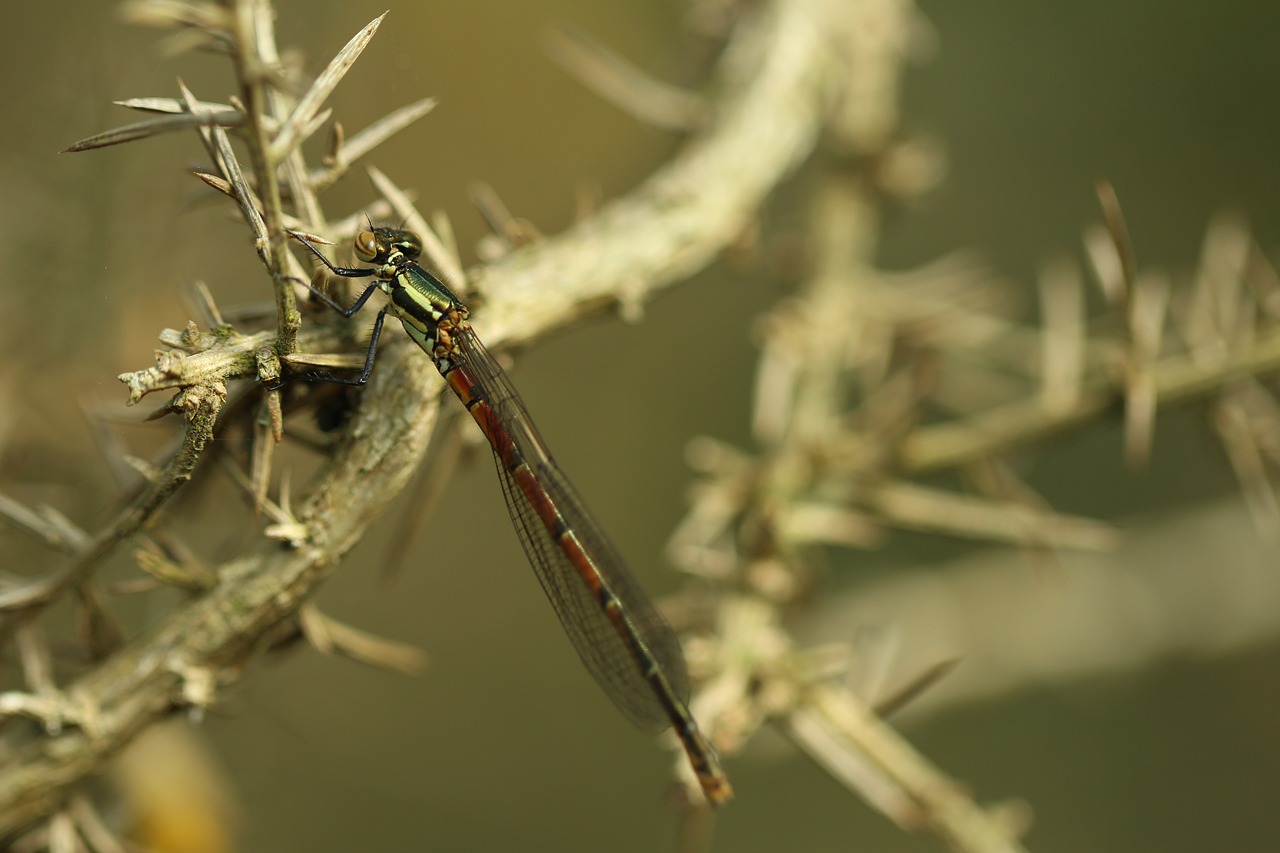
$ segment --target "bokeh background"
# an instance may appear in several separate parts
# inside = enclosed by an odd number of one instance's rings
[[[417,552],[445,555],[464,541],[472,561],[418,560],[390,587],[381,576],[392,520],[354,552],[319,600],[329,614],[425,648],[431,665],[418,679],[379,672],[303,649],[262,661],[202,728],[233,791],[241,850],[670,850],[677,826],[662,793],[669,757],[629,727],[583,673],[539,591],[510,530],[486,452],[460,469]],[[886,223],[882,262],[899,270],[966,248],[1027,289],[1045,260],[1078,253],[1080,230],[1097,220],[1094,183],[1105,176],[1117,186],[1142,264],[1185,274],[1194,264],[1209,217],[1226,209],[1246,214],[1263,249],[1280,246],[1275,139],[1280,128],[1280,6],[1240,0],[1214,4],[939,2],[920,3],[934,32],[935,56],[910,71],[905,92],[906,129],[938,138],[948,151],[949,177],[934,193]],[[112,4],[54,1],[10,11],[0,32],[0,271],[0,489],[30,503],[49,502],[86,527],[106,518],[117,491],[85,424],[83,405],[123,399],[115,374],[150,364],[158,330],[186,323],[181,288],[201,278],[223,306],[270,298],[245,232],[188,174],[204,157],[193,137],[180,135],[88,154],[57,155],[71,141],[134,119],[111,99],[175,93],[179,75],[203,98],[222,101],[234,87],[223,59],[209,55],[160,56],[155,33],[120,24]],[[1168,662],[1136,672],[1047,684],[908,721],[905,734],[983,800],[1024,797],[1037,815],[1027,846],[1037,851],[1266,850],[1280,845],[1279,645],[1272,640],[1220,657]],[[482,228],[466,197],[472,180],[490,182],[512,210],[552,234],[571,221],[578,183],[596,182],[608,198],[630,189],[671,153],[677,141],[615,112],[546,59],[541,35],[569,22],[659,75],[679,81],[693,69],[679,2],[484,2],[398,5],[330,105],[352,130],[409,101],[433,94],[440,107],[370,160],[451,218],[468,259]],[[744,446],[753,363],[752,322],[789,288],[758,268],[720,265],[657,301],[636,326],[605,316],[532,348],[513,374],[543,433],[654,593],[678,583],[660,555],[691,482],[681,454],[689,438],[706,433]],[[1115,423],[1045,449],[1036,482],[1058,506],[1124,524],[1138,542],[1168,542],[1187,559],[1251,561],[1276,571],[1275,547],[1252,536],[1223,455],[1192,413],[1176,412],[1161,424],[1151,471],[1125,472]],[[834,784],[780,739],[762,738],[730,763],[740,798],[718,820],[716,850],[937,850],[934,838],[906,836]],[[383,4],[279,1],[279,43],[302,50],[315,71]],[[890,554],[833,556],[830,583],[855,590],[863,571],[937,571],[971,550],[933,541]],[[52,560],[17,536],[0,530],[4,570],[33,575]],[[228,492],[184,506],[207,532],[244,513]],[[325,198],[334,214],[367,202],[373,193],[356,171]],[[193,529],[192,542],[210,562],[230,556],[254,531],[216,540]],[[160,446],[155,428],[117,428],[141,455]],[[140,620],[160,604],[133,603]]]

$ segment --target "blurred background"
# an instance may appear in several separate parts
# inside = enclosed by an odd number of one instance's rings
[[[361,545],[319,597],[326,613],[425,649],[430,665],[417,679],[377,671],[303,649],[261,661],[202,728],[233,799],[238,851],[462,849],[466,850],[671,849],[677,825],[663,794],[671,756],[631,729],[581,670],[512,536],[486,452],[460,468],[417,551],[483,543],[469,564],[414,563],[390,586],[381,575],[393,518]],[[939,189],[886,223],[881,263],[902,270],[966,248],[1027,290],[1045,260],[1078,255],[1080,231],[1099,219],[1093,185],[1103,177],[1115,183],[1142,265],[1185,276],[1193,268],[1212,215],[1239,211],[1269,256],[1280,242],[1275,137],[1280,125],[1280,7],[1260,2],[1022,4],[982,0],[962,5],[923,1],[935,55],[910,71],[905,92],[905,130],[934,137],[946,148],[950,171]],[[0,317],[0,490],[29,504],[50,503],[87,528],[106,519],[118,492],[85,424],[84,405],[122,401],[116,374],[150,365],[159,329],[185,325],[184,286],[203,279],[222,306],[270,299],[244,228],[188,174],[204,155],[190,134],[71,156],[55,153],[77,139],[137,119],[109,102],[130,96],[175,96],[178,76],[205,100],[225,100],[234,87],[224,59],[208,55],[160,56],[155,33],[119,23],[113,5],[54,1],[10,12],[0,33],[0,199]],[[1027,844],[1033,851],[1274,850],[1280,827],[1272,796],[1280,783],[1280,642],[1264,632],[1221,649],[984,693],[903,720],[905,735],[981,800],[1025,799],[1036,816]],[[488,1],[397,6],[330,104],[350,130],[424,95],[440,99],[434,113],[378,150],[369,161],[418,194],[420,208],[449,213],[468,264],[483,227],[467,201],[472,181],[491,183],[512,211],[554,234],[572,221],[576,187],[594,182],[608,199],[635,187],[678,143],[605,105],[546,58],[542,35],[570,23],[666,80],[691,83],[700,46],[684,34],[682,2]],[[748,448],[753,322],[790,288],[758,265],[720,264],[657,300],[635,326],[605,315],[531,348],[513,374],[544,435],[653,594],[679,583],[661,556],[691,481],[682,453],[690,438],[707,434]],[[1225,565],[1275,573],[1275,546],[1254,534],[1221,450],[1193,411],[1177,410],[1161,420],[1150,470],[1125,471],[1118,420],[1037,450],[1034,483],[1059,509],[1104,518],[1126,528],[1126,550],[1081,570],[1134,566],[1208,572]],[[760,738],[728,763],[740,794],[719,818],[715,850],[938,850],[934,837],[905,835],[839,787],[780,738]],[[977,570],[1019,557],[924,537],[901,537],[886,552],[831,555],[832,607],[799,629],[846,640],[866,624],[911,626],[865,578]],[[301,49],[312,72],[385,5],[323,0],[277,2],[280,47]],[[256,530],[216,540],[220,512],[243,520],[243,507],[204,500],[187,505],[206,531],[191,538],[209,563],[231,556]],[[0,530],[4,570],[35,576],[52,559],[17,535]],[[356,169],[324,199],[333,216],[368,202],[374,194]],[[117,428],[140,456],[162,444],[157,427]],[[667,343],[697,339],[696,357]],[[840,594],[864,609],[842,617]],[[135,576],[125,553],[111,571]],[[592,405],[573,406],[585,387]]]

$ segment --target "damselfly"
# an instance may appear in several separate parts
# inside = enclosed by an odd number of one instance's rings
[[[685,661],[676,635],[638,585],[622,558],[549,453],[505,372],[471,330],[468,307],[447,286],[417,263],[422,247],[417,234],[404,230],[380,227],[360,232],[355,239],[355,255],[372,268],[337,268],[301,235],[294,235],[337,276],[376,278],[347,309],[312,287],[322,301],[348,318],[360,310],[377,289],[390,298],[375,321],[363,369],[356,379],[311,375],[313,379],[358,385],[368,381],[386,314],[399,318],[410,337],[431,357],[443,378],[474,418],[490,444],[512,522],[535,573],[585,666],[625,715],[642,728],[655,731],[673,725],[708,801],[718,806],[733,795],[715,751],[687,709],[689,687]]]

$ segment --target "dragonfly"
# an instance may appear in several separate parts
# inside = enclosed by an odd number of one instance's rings
[[[305,235],[292,233],[337,277],[374,279],[347,308],[309,284],[311,290],[324,304],[351,319],[378,290],[389,298],[376,317],[361,374],[351,379],[311,373],[307,378],[356,386],[368,382],[386,315],[399,319],[411,339],[432,359],[443,379],[475,420],[490,445],[512,523],[535,574],[584,665],[616,705],[637,727],[654,732],[673,727],[708,802],[717,807],[732,798],[732,788],[714,748],[688,709],[689,683],[686,664],[677,636],[642,589],[622,557],[550,453],[506,373],[472,330],[467,304],[418,262],[423,242],[412,230],[371,226],[355,235],[354,255],[370,267],[346,268],[333,265]]]

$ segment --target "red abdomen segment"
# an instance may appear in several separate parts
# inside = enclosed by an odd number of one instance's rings
[[[732,789],[713,748],[687,709],[688,677],[678,639],[633,578],[627,566],[548,453],[505,373],[466,327],[454,335],[458,345],[452,358],[437,358],[437,364],[450,387],[472,415],[490,443],[512,521],[539,580],[584,664],[619,708],[640,727],[653,731],[673,725],[708,801],[717,806],[731,798]]]

